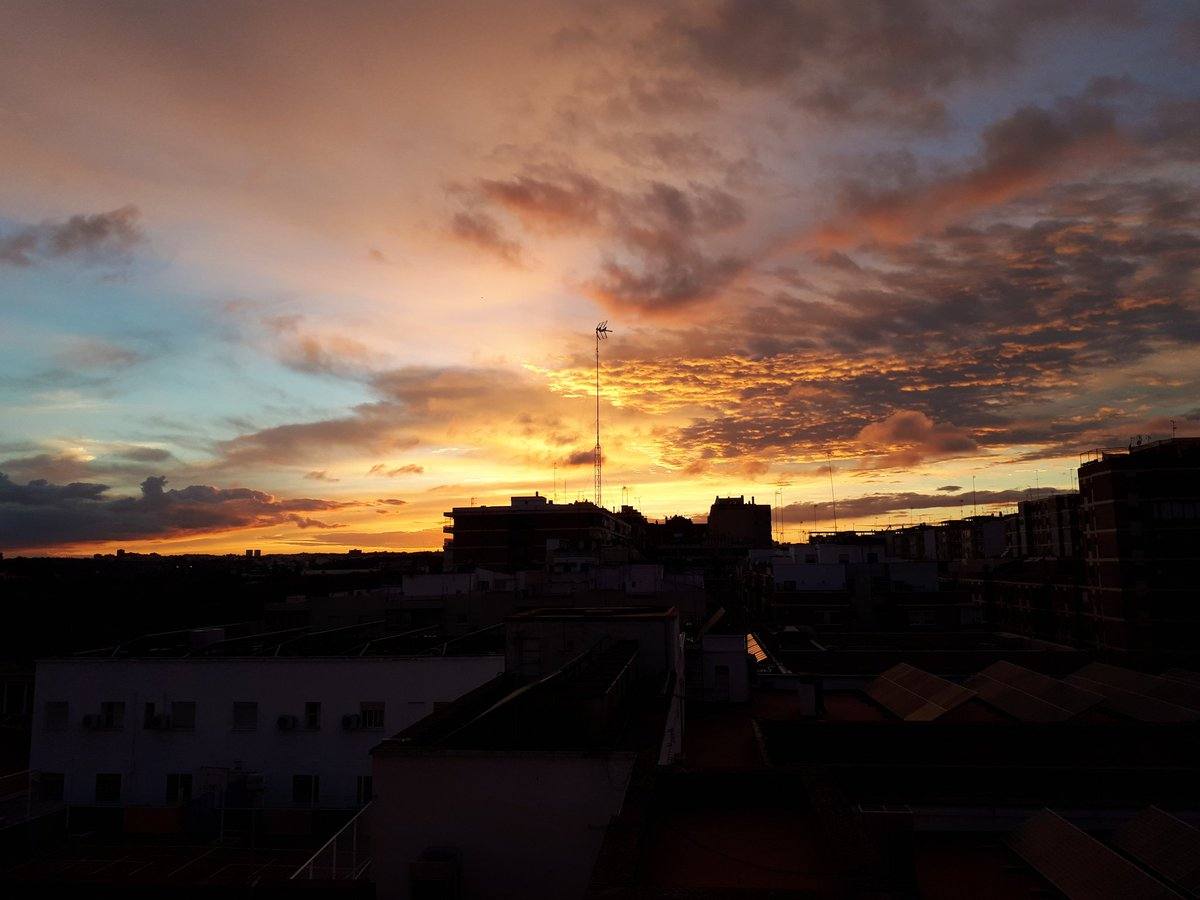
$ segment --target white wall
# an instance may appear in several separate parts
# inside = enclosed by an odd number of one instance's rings
[[[137,805],[164,805],[167,773],[193,773],[195,795],[200,794],[200,769],[209,767],[265,773],[265,806],[291,806],[293,774],[320,775],[320,807],[355,806],[358,776],[371,774],[369,748],[431,712],[434,703],[451,701],[503,671],[503,656],[481,657],[96,659],[42,660],[37,665],[30,769],[65,774],[64,799],[71,803],[93,803],[96,773],[122,773],[122,803]],[[143,726],[145,703],[155,703],[161,713],[174,701],[196,701],[195,731],[153,731]],[[359,711],[361,701],[384,701],[386,722],[381,730],[343,730],[342,715]],[[90,730],[81,725],[85,714],[98,714],[104,701],[125,701],[125,718],[123,730]],[[258,702],[258,725],[255,731],[234,731],[232,707],[235,701]],[[70,704],[66,727],[60,731],[46,731],[45,703],[64,700]],[[305,731],[303,717],[308,700],[322,703],[321,730]],[[294,731],[279,731],[276,720],[283,714],[298,716],[300,723]]]
[[[370,811],[374,856],[372,870],[379,899],[409,898],[409,865],[428,847],[455,847],[462,854],[463,898],[501,897],[553,899],[583,897],[609,821],[621,808],[635,757],[634,753],[526,753],[522,754],[445,752],[434,755],[375,755],[374,764],[376,800]]]

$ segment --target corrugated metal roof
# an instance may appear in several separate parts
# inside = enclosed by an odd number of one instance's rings
[[[1140,721],[1151,722],[1190,722],[1200,720],[1200,709],[1181,704],[1178,699],[1184,692],[1179,689],[1191,687],[1184,682],[1146,674],[1123,668],[1100,663],[1090,663],[1063,679],[1074,686],[1101,694],[1105,697],[1107,707],[1121,714]]]
[[[1168,813],[1151,806],[1137,815],[1114,833],[1111,840],[1113,844],[1166,881],[1193,896],[1200,896],[1200,831]]]
[[[974,690],[983,700],[1023,722],[1055,722],[1066,721],[1103,702],[1105,698],[1099,694],[1005,661],[998,661],[965,681],[965,686]]]
[[[1029,819],[1009,836],[1008,843],[1011,849],[1048,881],[1069,898],[1081,900],[1126,900],[1133,897],[1149,900],[1157,898],[1180,898],[1179,894],[1113,850],[1048,809]]]
[[[975,696],[975,692],[934,675],[901,662],[884,672],[867,687],[867,694],[904,721],[931,721]]]

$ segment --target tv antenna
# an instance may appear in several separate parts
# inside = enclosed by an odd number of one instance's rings
[[[606,320],[595,326],[595,368],[596,402],[595,414],[596,430],[596,442],[594,450],[594,501],[596,506],[602,507],[602,454],[600,434],[600,342],[606,339],[611,332]]]

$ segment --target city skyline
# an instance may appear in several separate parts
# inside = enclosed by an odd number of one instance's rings
[[[1016,502],[1033,489],[1071,489],[1080,452],[1137,438],[1200,434],[1200,183],[1195,168],[1200,137],[1200,20],[1176,3],[818,3],[395,5],[387,4],[6,4],[0,8],[0,163],[11,176],[0,183],[0,416],[0,547],[18,552],[383,550],[441,548],[443,510],[533,493],[591,498],[594,325],[609,319],[601,381],[606,506],[630,501],[652,516],[701,514],[718,494],[771,499],[782,486],[788,531],[832,525],[831,474],[842,527],[942,518]]]

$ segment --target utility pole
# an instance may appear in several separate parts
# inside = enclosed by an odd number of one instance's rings
[[[595,376],[596,398],[595,414],[596,436],[596,442],[594,450],[594,501],[596,506],[602,507],[602,452],[600,434],[600,343],[611,333],[607,326],[607,321],[603,321],[595,327]]]

